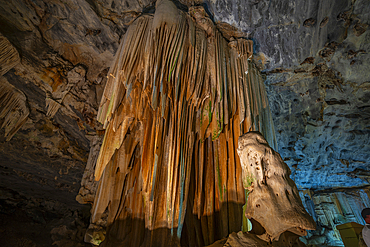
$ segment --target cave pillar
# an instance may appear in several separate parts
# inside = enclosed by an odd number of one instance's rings
[[[95,169],[95,178],[99,184],[92,211],[91,223],[96,224],[107,215],[107,234],[102,246],[176,246],[181,245],[202,246],[210,244],[234,231],[240,231],[242,222],[242,206],[245,202],[245,192],[242,183],[240,162],[236,152],[238,137],[251,130],[257,130],[265,134],[271,143],[275,143],[272,121],[263,81],[257,67],[252,63],[253,41],[240,37],[234,37],[235,32],[221,33],[208,16],[202,7],[191,7],[188,12],[180,11],[171,0],[157,1],[155,14],[139,16],[127,30],[108,74],[108,80],[102,98],[97,119],[105,125],[105,135]]]

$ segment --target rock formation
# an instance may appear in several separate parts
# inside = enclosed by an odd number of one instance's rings
[[[307,210],[317,223],[317,227],[316,231],[310,231],[306,237],[307,239],[306,244],[314,244],[318,246],[322,245],[335,246],[339,246],[343,244],[340,234],[336,226],[339,225],[350,222],[357,222],[364,225],[364,221],[361,215],[362,209],[370,205],[370,192],[369,188],[365,187],[364,188],[346,189],[332,189],[332,190],[316,192],[308,190],[300,192],[304,204]]]
[[[26,121],[29,114],[29,110],[26,104],[26,97],[23,92],[12,85],[2,76],[20,62],[19,55],[17,51],[8,40],[4,36],[0,34],[0,101],[0,120],[4,120],[2,122],[1,128],[4,128],[6,140],[9,141],[13,136],[22,126]]]
[[[129,27],[138,16],[155,14],[155,0],[10,0],[0,2],[0,183],[0,221],[8,223],[0,226],[1,247],[25,246],[50,247],[54,243],[59,246],[85,246],[82,236],[89,223],[89,213],[99,182],[94,180],[94,170],[104,132],[102,125],[96,121],[100,101],[107,81],[108,71],[114,56]],[[215,25],[230,46],[245,36],[254,41],[252,61],[260,71],[270,105],[277,139],[278,151],[291,170],[291,178],[296,184],[305,207],[317,223],[317,230],[300,239],[307,245],[328,246],[342,246],[342,242],[335,225],[353,221],[364,224],[358,213],[363,207],[369,207],[370,143],[369,135],[370,103],[370,26],[368,0],[309,0],[305,1],[283,0],[201,1],[175,0],[178,11],[196,20],[196,26],[212,40],[212,29]],[[91,226],[94,243],[102,242],[108,213],[106,209],[100,219]],[[213,217],[215,226],[228,211],[224,205]],[[228,123],[212,145],[213,151],[218,152],[216,145],[226,134]],[[191,235],[185,231],[191,210],[187,205],[182,236]],[[226,175],[222,177],[221,186],[231,184]],[[192,170],[188,198],[192,196],[193,175]],[[203,181],[202,191],[210,191],[210,186]],[[208,179],[218,174],[216,169],[214,173],[204,172]],[[83,224],[75,224],[75,218],[82,220]],[[217,238],[228,236],[216,233]],[[233,144],[234,156],[237,144]],[[223,201],[221,205],[233,204]],[[228,166],[231,175],[233,166]],[[203,18],[205,12],[210,18]],[[271,140],[263,133],[273,147]]]
[[[23,92],[19,90],[10,84],[4,77],[0,77],[0,108],[1,106],[0,115],[0,119],[4,119],[1,128],[4,128],[6,140],[9,141],[16,132],[20,129],[27,119],[29,114],[29,110],[26,104],[26,97]]]
[[[241,181],[241,168],[236,152],[238,136],[250,130],[260,130],[274,143],[274,133],[264,87],[258,71],[251,62],[253,52],[252,41],[241,38],[230,37],[230,41],[226,40],[208,17],[203,7],[194,7],[189,10],[190,15],[178,9],[173,2],[165,0],[157,2],[155,15],[143,15],[133,22],[122,41],[110,70],[97,118],[107,128],[95,169],[95,179],[100,181],[93,207],[91,222],[95,225],[107,209],[109,213],[107,221],[107,234],[102,246],[149,246],[180,245],[180,241],[193,246],[208,245],[232,232],[241,229],[242,214],[241,207],[244,203],[244,191]]]
[[[239,138],[237,151],[241,161],[243,185],[248,192],[245,214],[252,223],[252,228],[247,232],[242,231],[230,234],[228,238],[216,242],[209,247],[221,247],[264,246],[297,247],[306,245],[299,240],[299,237],[307,234],[306,230],[315,230],[316,224],[312,217],[308,214],[303,205],[299,195],[298,190],[294,182],[290,177],[290,169],[281,158],[280,155],[271,148],[265,138],[258,132],[248,132]]]
[[[252,233],[232,235],[225,246],[239,246],[253,246],[252,243],[261,243],[257,246],[264,246],[262,239],[267,243],[273,243],[273,246],[299,246],[304,244],[298,242],[298,237],[307,235],[306,230],[315,230],[315,223],[312,217],[306,212],[299,195],[298,190],[294,182],[290,177],[290,169],[284,162],[278,153],[271,148],[265,138],[258,132],[248,132],[239,138],[237,151],[241,160],[243,184],[245,189],[249,191],[247,200],[246,215],[252,222]],[[231,245],[230,241],[236,241]],[[235,244],[240,241],[239,245]]]

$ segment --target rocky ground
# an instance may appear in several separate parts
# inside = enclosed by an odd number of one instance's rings
[[[56,246],[60,247],[77,246],[81,247],[92,245],[84,243],[83,240],[89,221],[90,213],[90,206],[86,205],[81,205],[76,202],[72,203],[64,203],[57,200],[47,200],[44,198],[36,198],[26,194],[22,195],[12,190],[2,187],[0,189],[0,221],[4,223],[0,227],[0,236],[2,240],[1,246],[8,247],[45,247]]]

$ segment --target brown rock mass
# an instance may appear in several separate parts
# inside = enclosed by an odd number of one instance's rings
[[[259,223],[265,230],[264,234],[267,240],[271,241],[278,240],[281,234],[287,230],[301,236],[307,235],[305,230],[314,230],[316,225],[312,218],[304,208],[294,181],[290,177],[290,169],[284,162],[279,154],[270,147],[264,137],[259,132],[249,132],[240,137],[238,142],[239,146],[237,150],[241,160],[243,182],[244,186],[249,192],[247,201],[246,216],[250,219]]]

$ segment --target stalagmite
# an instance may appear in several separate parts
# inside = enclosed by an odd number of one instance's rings
[[[139,16],[127,30],[108,74],[108,79],[99,108],[98,119],[105,127],[105,135],[95,169],[95,178],[99,184],[92,211],[91,223],[96,224],[108,209],[106,240],[100,246],[204,246],[241,229],[242,221],[242,206],[245,202],[245,193],[242,183],[240,160],[237,155],[238,137],[250,130],[257,130],[264,134],[270,143],[275,143],[273,127],[263,81],[257,69],[250,60],[253,53],[253,41],[240,38],[227,41],[213,24],[202,7],[189,8],[189,14],[177,9],[171,1],[162,0],[157,2],[155,14]]]
[[[264,137],[258,132],[250,132],[243,135],[239,138],[237,151],[240,157],[242,171],[243,185],[249,192],[247,200],[246,215],[252,222],[252,231],[247,233],[240,232],[231,234],[224,245],[213,245],[216,246],[282,246],[286,247],[293,246],[305,246],[297,237],[306,235],[306,230],[314,230],[316,225],[312,217],[308,214],[304,208],[294,181],[289,177],[290,173],[290,169],[283,161],[279,154],[272,149]]]

